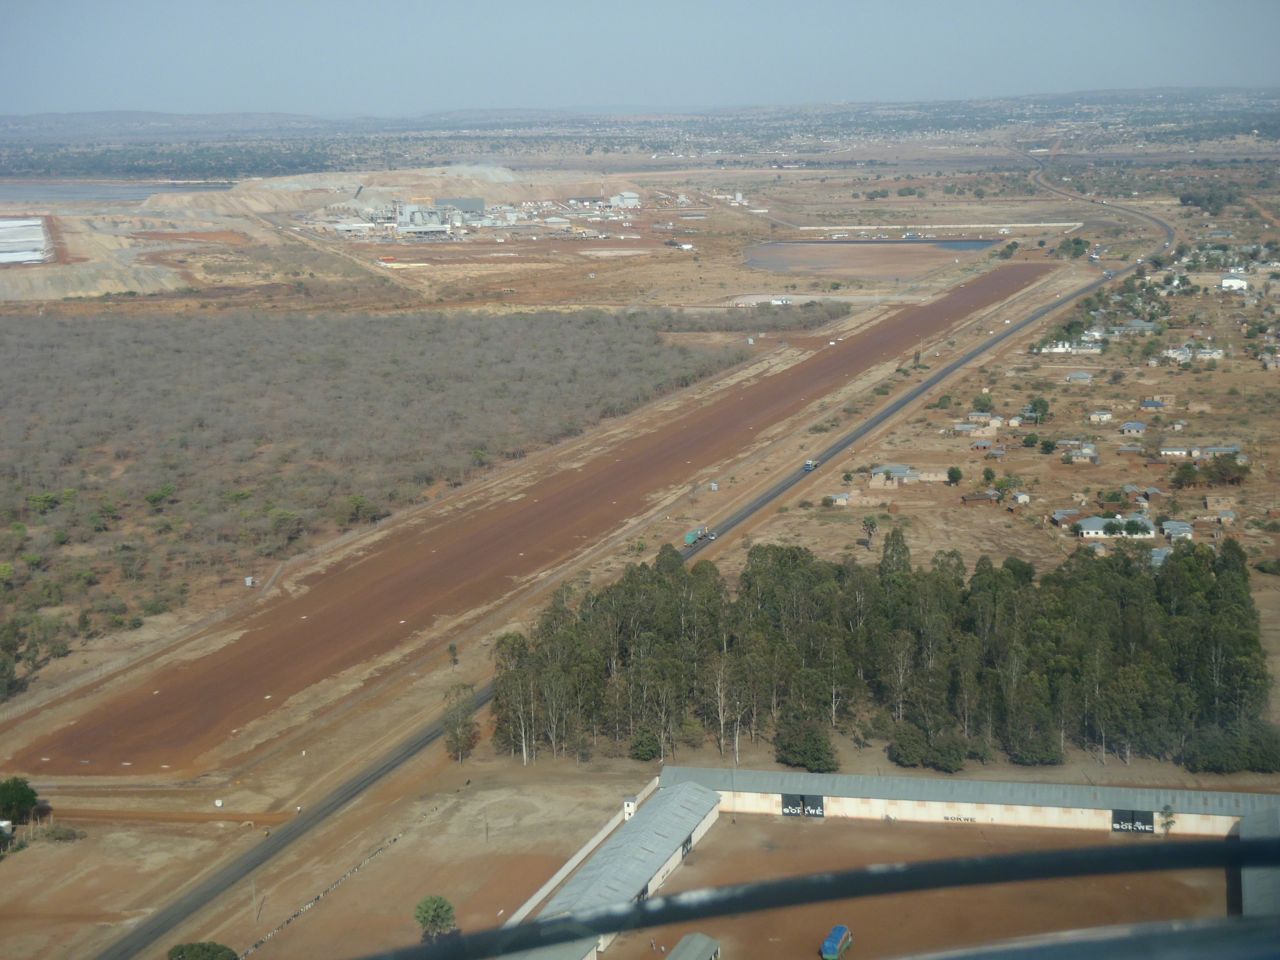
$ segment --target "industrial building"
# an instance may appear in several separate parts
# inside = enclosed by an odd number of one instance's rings
[[[539,912],[540,922],[575,915],[622,903],[645,900],[655,892],[717,820],[720,800],[716,790],[688,781],[659,789],[652,798],[633,812],[633,802],[626,807],[630,815]],[[614,933],[600,936],[588,935],[581,939],[511,955],[522,960],[592,960],[615,939]]]
[[[1223,837],[1233,834],[1244,817],[1280,806],[1280,798],[1269,794],[1150,788],[1131,788],[966,780],[687,768],[667,766],[661,776],[662,789],[681,783],[695,783],[718,791],[722,812],[791,815],[795,807],[816,811],[806,815],[920,822],[944,822],[1047,827],[1123,832],[1118,822],[1142,822],[1141,832],[1153,833],[1153,816],[1168,805],[1175,821],[1170,831],[1180,835]],[[1116,817],[1137,812],[1135,818]]]

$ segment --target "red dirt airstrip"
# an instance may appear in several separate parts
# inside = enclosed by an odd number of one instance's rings
[[[336,564],[306,581],[307,590],[219,626],[217,632],[243,630],[239,638],[200,658],[165,666],[16,754],[5,767],[36,774],[138,775],[190,770],[202,755],[225,742],[235,731],[323,679],[407,643],[438,616],[462,613],[504,595],[515,578],[527,577],[599,539],[650,507],[649,497],[746,448],[761,433],[876,364],[904,354],[926,337],[942,333],[967,315],[1008,298],[1054,269],[1048,264],[1012,264],[972,280],[932,303],[905,308],[861,333],[824,348],[792,367],[748,384],[730,386],[656,430],[628,439],[577,468],[564,470],[512,493],[512,499],[392,532],[371,551]]]

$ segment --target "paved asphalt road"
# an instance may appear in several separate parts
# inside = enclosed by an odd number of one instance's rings
[[[136,956],[286,848],[442,736],[441,724],[435,723],[420,730],[394,750],[347,781],[285,825],[147,918],[121,939],[97,956],[97,960],[125,960]],[[1037,310],[961,356],[900,397],[822,452],[817,458],[821,464],[852,445],[967,364],[1070,301],[1089,294],[1110,281],[1104,276]],[[713,528],[717,535],[729,531],[800,482],[807,475],[799,469]],[[1115,205],[1115,209],[1138,217],[1161,227],[1170,243],[1175,233],[1169,224],[1135,210]],[[491,683],[476,691],[477,710],[493,699]],[[708,541],[703,541],[682,552],[686,559],[696,554]],[[1115,273],[1117,278],[1136,269],[1136,264]]]

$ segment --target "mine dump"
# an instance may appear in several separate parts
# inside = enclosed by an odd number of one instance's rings
[[[35,264],[47,262],[53,255],[53,248],[44,218],[33,217],[29,218],[0,218],[0,264]]]

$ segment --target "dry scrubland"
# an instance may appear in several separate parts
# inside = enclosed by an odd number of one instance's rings
[[[0,575],[4,620],[0,627],[0,698],[13,692],[42,664],[101,632],[140,626],[142,618],[182,605],[191,586],[235,578],[344,528],[374,521],[388,512],[427,500],[497,461],[520,458],[532,446],[551,443],[734,363],[743,355],[737,348],[696,349],[669,343],[671,332],[715,330],[738,324],[787,327],[818,324],[842,309],[766,308],[708,318],[665,311],[617,313],[416,314],[357,320],[347,315],[259,315],[237,312],[158,319],[113,312],[94,320],[12,317],[0,321],[0,350],[23,375],[4,379],[0,466]]]

